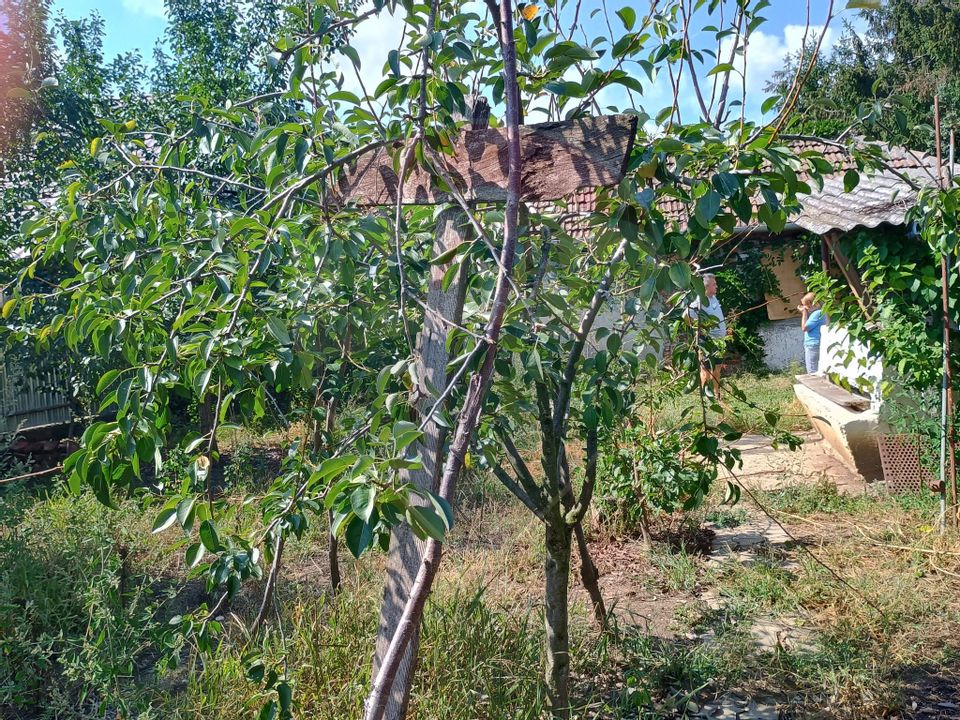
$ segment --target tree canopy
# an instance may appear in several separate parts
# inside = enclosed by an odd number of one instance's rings
[[[738,433],[707,418],[716,398],[697,381],[698,344],[712,342],[684,321],[686,304],[704,289],[696,271],[742,225],[757,222],[781,230],[808,185],[801,177],[824,170],[823,158],[795,155],[779,134],[790,107],[768,126],[750,122],[730,83],[734,68],[711,49],[694,52],[691,39],[710,31],[717,43],[731,35],[742,53],[766,3],[699,4],[694,19],[688,2],[651,3],[645,15],[622,7],[595,38],[578,40],[579,2],[516,6],[509,0],[477,8],[453,2],[302,6],[277,8],[186,1],[171,4],[171,43],[180,57],[200,57],[220,46],[231,69],[184,66],[166,76],[178,93],[138,115],[105,99],[106,88],[134,87],[136,62],[111,76],[87,34],[68,35],[67,58],[88,68],[73,79],[68,61],[59,66],[70,92],[98,94],[104,104],[90,108],[96,122],[76,128],[68,158],[50,176],[57,190],[50,203],[30,206],[18,240],[28,249],[3,310],[13,342],[31,341],[42,352],[61,342],[91,368],[98,414],[63,467],[72,491],[89,488],[108,506],[118,494],[142,494],[155,514],[154,532],[181,532],[186,563],[219,599],[178,618],[171,631],[207,650],[220,630],[219,611],[249,578],[266,577],[262,607],[267,608],[286,540],[320,521],[357,556],[378,546],[395,548],[403,531],[421,540],[409,589],[398,595],[403,615],[386,617],[379,630],[389,648],[376,664],[367,717],[402,716],[410,681],[399,658],[416,650],[416,629],[454,516],[451,506],[461,469],[480,456],[545,524],[547,689],[555,715],[564,717],[568,704],[567,580],[572,542],[596,483],[596,437],[615,424],[645,363],[656,364],[665,331],[686,340],[673,354],[682,383],[701,400],[686,449],[715,465],[736,466],[738,454],[720,445]],[[549,207],[533,205],[545,177],[524,177],[520,117],[568,123],[614,110],[633,116],[614,183],[584,182],[595,204],[572,226],[563,220],[565,199],[546,194]],[[233,508],[216,483],[217,434],[232,423],[254,426],[266,417],[294,430],[280,474],[253,498],[258,518],[234,523]],[[375,88],[347,89],[335,60],[358,72],[362,63],[349,32],[386,11],[403,15],[404,36],[377,59],[384,78]],[[457,175],[454,157],[478,149],[464,141],[479,97],[490,107],[476,130],[498,147],[492,169]],[[352,172],[373,153],[375,174],[394,194],[374,207],[345,192]],[[510,434],[525,424],[539,428],[544,474],[539,482],[509,445]],[[702,115],[681,124],[676,99],[683,71],[694,74]],[[404,196],[404,180],[416,172],[443,199],[437,207]],[[646,108],[642,97],[660,75],[676,79],[670,105]],[[174,482],[155,481],[174,447],[191,457],[188,471]],[[290,713],[290,687],[276,668],[265,680],[283,717]],[[627,296],[612,330],[593,331],[599,312],[617,296]],[[580,439],[588,449],[583,478],[572,475],[567,447]],[[209,409],[207,416],[177,424],[173,408],[183,399]],[[361,401],[361,411],[339,424],[330,418],[349,392]],[[468,200],[470,183],[498,185],[497,201]],[[459,308],[446,314],[430,302],[456,287]],[[458,240],[439,253],[435,240],[449,231]],[[222,23],[209,33],[203,24],[209,11]],[[715,99],[699,89],[717,76]],[[258,28],[231,28],[238,17]]]
[[[803,84],[790,127],[793,131],[826,137],[836,137],[853,126],[863,123],[858,132],[866,130],[881,140],[926,151],[933,147],[933,133],[930,119],[934,96],[940,94],[945,126],[952,127],[960,117],[960,48],[954,40],[960,32],[960,4],[954,0],[919,2],[915,0],[890,0],[862,10],[858,23],[845,23],[840,39],[830,53],[819,56],[811,62],[811,45],[795,53],[777,74],[767,88],[784,95],[796,78],[803,78]]]

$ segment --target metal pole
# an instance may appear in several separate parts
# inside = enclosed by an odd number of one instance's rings
[[[946,469],[948,413],[947,408],[949,363],[946,339],[947,323],[945,317],[944,328],[944,339],[942,361],[941,404],[939,476],[940,512],[939,524],[941,533],[945,530],[947,510],[946,499],[947,478]],[[934,97],[934,118],[937,171],[937,181],[938,187],[942,188],[942,170],[939,96]],[[944,260],[941,256],[941,267],[942,285],[944,296],[946,292],[946,276]]]
[[[947,387],[946,406],[949,415],[945,428],[949,430],[948,439],[951,494],[951,522],[956,527],[960,522],[958,514],[958,493],[956,459],[956,444],[954,422],[954,406],[951,360],[950,324],[949,305],[950,277],[949,273],[950,259],[950,246],[945,249],[944,258],[944,268],[945,272],[943,293],[944,315],[944,341],[945,379]],[[948,188],[952,187],[955,140],[954,129],[950,129],[949,164],[947,170]]]
[[[950,468],[950,478],[951,502],[949,514],[951,526],[957,526],[957,497],[954,444],[951,431],[953,408],[951,365],[949,352],[950,343],[949,289],[950,277],[948,255],[946,251],[941,253],[940,261],[941,267],[943,332],[943,376],[941,388],[942,409],[941,414],[941,508],[945,509],[947,482],[947,463]],[[934,122],[938,185],[941,191],[944,187],[943,177],[942,144],[939,102],[939,96],[934,97]],[[941,522],[941,527],[945,526],[945,517]]]
[[[945,531],[947,524],[947,377],[950,373],[950,366],[949,354],[947,350],[946,319],[944,317],[943,368],[943,376],[940,381],[940,532]],[[933,114],[937,147],[937,184],[942,185],[940,173],[940,98],[936,95],[933,100]],[[950,169],[953,170],[953,130],[950,130]],[[940,267],[941,275],[944,279],[943,285],[945,293],[947,285],[945,267],[945,263],[941,262]]]

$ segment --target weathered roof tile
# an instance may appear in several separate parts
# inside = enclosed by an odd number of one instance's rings
[[[811,194],[799,197],[802,207],[799,214],[789,219],[796,225],[811,232],[822,234],[832,231],[848,231],[858,226],[875,227],[882,223],[903,224],[907,210],[916,202],[917,192],[910,185],[931,186],[936,182],[936,161],[932,156],[902,147],[881,145],[885,158],[885,169],[872,174],[862,172],[859,184],[849,192],[845,192],[843,176],[848,170],[857,168],[856,161],[845,148],[811,139],[792,139],[789,144],[794,153],[818,152],[835,167],[835,173],[823,177],[822,189],[813,182]],[[578,238],[588,237],[592,232],[587,218],[596,208],[596,189],[583,189],[570,196],[560,206],[553,203],[530,203],[532,212],[556,215],[567,232]],[[691,211],[678,199],[663,196],[657,206],[665,216],[684,224]],[[800,172],[797,177],[809,182],[809,173]]]

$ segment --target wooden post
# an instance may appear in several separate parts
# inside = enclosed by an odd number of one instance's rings
[[[452,323],[461,324],[466,285],[465,273],[461,272],[445,291],[440,284],[449,264],[433,266],[426,303],[429,309],[424,318],[423,328],[417,339],[416,368],[419,382],[414,403],[420,417],[426,417],[447,383],[447,367],[449,356],[446,347],[446,339]],[[394,528],[390,544],[372,676],[376,678],[404,608],[422,561],[427,542],[416,539],[406,523]],[[423,461],[423,469],[403,472],[403,480],[425,491],[435,491],[441,468],[446,431],[432,419],[424,428],[424,435],[417,450]],[[470,239],[466,217],[460,209],[446,209],[439,216],[433,251],[435,257],[454,248]],[[410,686],[405,677],[415,672],[419,641],[418,628],[407,647],[393,686],[397,691],[389,701],[387,718],[405,717],[409,699],[401,690]]]
[[[830,232],[823,236],[822,241],[832,253],[850,289],[866,318],[869,319],[871,315],[869,308],[869,300],[856,266],[845,254],[840,247],[838,234]]]
[[[581,189],[615,185],[623,178],[635,137],[637,117],[620,115],[525,126],[520,129],[522,172],[520,194],[523,200],[559,200]],[[412,405],[422,418],[426,416],[447,383],[448,354],[445,343],[452,325],[460,325],[466,289],[466,274],[460,273],[445,291],[441,284],[449,264],[432,266],[423,325],[416,342],[415,355],[418,384]],[[466,202],[504,203],[507,199],[509,139],[504,129],[470,129],[459,136],[444,169]],[[424,559],[427,543],[420,543],[405,524],[395,528],[390,545],[372,677],[377,678],[398,627]],[[326,201],[336,205],[348,204],[395,206],[400,188],[389,148],[381,148],[358,157],[336,180]],[[423,469],[406,473],[404,479],[425,490],[434,490],[444,466],[446,431],[433,421],[426,423],[418,451],[423,461]],[[393,680],[384,716],[389,720],[405,717],[408,701],[409,680],[416,668],[419,626],[413,632]],[[453,198],[437,186],[434,178],[421,168],[414,168],[407,176],[400,193],[404,205],[426,205],[450,202]],[[471,238],[465,213],[459,208],[444,210],[439,216],[433,251],[435,258]]]

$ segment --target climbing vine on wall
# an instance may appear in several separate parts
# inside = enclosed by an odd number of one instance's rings
[[[723,265],[714,271],[718,280],[718,295],[726,316],[731,334],[728,346],[732,355],[739,356],[745,369],[756,371],[764,369],[765,345],[759,329],[768,321],[765,295],[779,296],[781,292],[779,282],[770,267],[763,262],[764,250],[758,241],[738,246],[734,254],[727,249],[708,260],[707,266]]]

